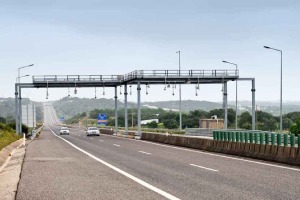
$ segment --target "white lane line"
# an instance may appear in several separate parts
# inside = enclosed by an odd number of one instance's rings
[[[151,155],[152,153],[145,152],[143,151],[139,151],[139,152],[144,154]]]
[[[101,142],[103,142],[103,140],[98,140]]]
[[[297,171],[299,171],[300,173],[300,169],[298,168],[289,167],[273,164],[265,163],[257,161],[250,160],[239,158],[238,158],[227,156],[211,153],[203,152],[200,150],[194,150],[186,148],[181,147],[177,147],[161,144],[153,142],[140,140],[135,140],[127,138],[122,138],[120,139],[124,139],[137,142],[141,142],[155,145],[174,149],[187,151],[191,152],[196,153],[213,156],[229,159],[246,162],[251,163],[273,167],[290,170]],[[109,137],[116,137],[109,135],[101,134],[101,135]]]
[[[217,170],[205,167],[193,164],[189,164],[192,166],[197,167],[203,169],[209,170],[212,171],[217,172],[220,170]]]
[[[115,146],[120,147],[120,145],[116,144],[112,144]]]
[[[93,155],[82,149],[78,147],[72,143],[65,139],[55,134],[49,126],[47,126],[55,136],[61,139],[76,149],[80,151],[88,156],[101,163],[108,167],[125,176],[136,182],[141,185],[171,200],[180,200],[180,199],[150,184],[128,173],[106,162]]]

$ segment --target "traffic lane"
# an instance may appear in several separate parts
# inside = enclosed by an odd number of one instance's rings
[[[101,136],[105,136],[105,140],[108,140],[112,142],[117,141],[121,141],[119,142],[130,144],[132,148],[136,147],[140,150],[140,144],[137,144],[142,142],[143,143],[143,148],[150,151],[151,152],[153,148],[157,148],[154,146],[157,146],[167,148],[171,148],[173,152],[180,151],[186,151],[189,153],[193,153],[191,154],[198,153],[200,157],[201,156],[210,157],[217,159],[217,160],[224,159],[224,162],[236,162],[247,165],[252,165],[255,167],[263,168],[269,171],[270,169],[281,170],[288,172],[292,172],[289,174],[294,175],[293,171],[300,171],[300,168],[296,166],[292,166],[278,163],[254,159],[235,156],[229,155],[220,154],[220,153],[207,152],[199,150],[188,148],[176,146],[166,144],[162,144],[149,141],[137,140],[116,137],[114,136],[101,134]],[[80,129],[76,131],[85,132]],[[225,167],[228,165],[222,165]]]
[[[202,154],[202,151],[185,152],[181,149],[176,149],[177,151],[166,151],[162,149],[158,148],[154,148],[152,143],[146,143],[152,145],[152,146],[141,145],[141,141],[129,140],[117,138],[116,137],[106,136],[105,141],[111,140],[111,143],[117,143],[123,146],[126,142],[132,150],[136,152],[142,152],[148,155],[156,156],[158,160],[162,159],[164,160],[170,158],[173,160],[178,158],[183,163],[189,163],[194,165],[199,166],[204,168],[215,169],[219,170],[222,174],[230,179],[239,179],[246,180],[251,183],[255,183],[259,187],[258,190],[267,190],[271,196],[273,192],[276,197],[278,191],[274,192],[273,188],[281,185],[285,185],[278,188],[282,189],[282,195],[286,194],[287,197],[291,195],[296,196],[300,181],[299,171],[290,170],[290,169],[281,168],[253,163],[246,162],[242,160],[231,160],[230,157],[226,158],[222,157],[216,157],[215,154]],[[261,163],[269,164],[269,162],[265,162],[261,161]],[[291,166],[277,165],[284,167],[289,167]],[[162,147],[168,148],[164,146],[158,146]],[[135,145],[131,144],[135,142]],[[254,160],[255,163],[257,160]],[[247,186],[251,186],[251,184]],[[273,164],[277,163],[270,163]],[[300,168],[293,168],[296,169]]]
[[[32,142],[28,145],[24,162],[16,199],[166,199],[161,196],[126,177],[108,168],[76,150],[72,147],[53,135],[46,127],[39,139]]]
[[[183,159],[181,159],[181,163],[178,163],[179,156],[172,157],[172,154],[165,157],[161,157],[161,151],[151,154],[152,158],[147,157],[143,162],[147,167],[137,167],[130,173],[137,173],[137,169],[144,168],[144,170],[138,172],[137,176],[142,174],[149,177],[149,174],[144,174],[145,171],[154,171],[158,170],[161,171],[161,168],[168,169],[153,175],[156,176],[162,176],[162,174],[166,174],[169,176],[178,176],[188,180],[188,182],[183,185],[188,185],[189,182],[191,187],[185,188],[188,192],[188,189],[193,188],[192,186],[197,186],[198,181],[197,179],[194,183],[192,178],[199,177],[201,181],[205,181],[205,186],[209,185],[208,189],[209,188],[214,188],[214,184],[216,181],[212,181],[212,175],[208,175],[207,177],[203,176],[203,169],[199,169],[194,167],[194,169],[190,168],[192,176],[186,177],[184,172],[181,176],[178,172],[185,168],[189,168],[188,163],[190,163]],[[216,178],[218,191],[223,191],[221,194],[224,195],[228,191],[233,190],[239,191],[239,196],[236,197],[239,198],[243,196],[242,194],[253,196],[253,193],[258,193],[253,197],[270,197],[271,200],[274,197],[278,197],[278,191],[274,191],[273,185],[268,184],[270,180],[265,180],[265,177],[262,177],[262,180],[258,180],[252,173],[245,174],[244,170],[248,170],[251,172],[249,168],[243,169],[243,172],[242,176],[231,174],[233,173],[229,173],[229,175],[225,169],[220,176],[221,177]],[[130,150],[131,146],[127,146],[121,143],[119,143],[124,149],[120,150],[116,149],[110,149],[108,153],[117,154],[122,154],[122,156],[128,155],[138,157],[137,162],[141,163],[142,157],[136,150],[132,151]],[[130,158],[126,159],[125,162],[117,163],[117,161],[120,161],[119,158],[113,160],[112,158],[117,156],[110,155],[110,162],[114,162],[115,165],[119,165],[121,167],[126,167],[126,170],[132,170],[131,165],[126,166],[123,164],[135,162]],[[99,144],[95,140],[92,140],[80,138],[79,140],[84,140],[85,144],[91,147],[91,142],[94,146],[88,151],[94,151],[95,148],[98,148]],[[116,141],[122,141],[118,138],[112,138],[112,143],[107,147],[105,142],[100,144],[100,145],[105,148],[101,150],[102,154],[98,156],[102,156],[106,149],[107,148],[111,148],[112,144],[117,143]],[[285,197],[294,196],[293,192],[283,191],[280,196]],[[167,177],[163,177],[163,180],[159,180],[157,184],[161,183],[164,180],[168,180]],[[195,176],[194,172],[198,172],[201,173],[201,176]],[[208,197],[212,197],[212,194],[206,193]],[[180,166],[179,168],[175,168],[174,166]],[[254,172],[260,174],[260,171]],[[250,175],[250,181],[248,177],[246,177]],[[81,145],[80,142],[76,145]],[[196,158],[190,158],[193,160]],[[231,172],[234,170],[229,170]],[[181,191],[179,195],[183,192]],[[148,166],[151,164],[152,166]]]
[[[87,151],[129,173],[159,188],[160,188],[169,193],[183,199],[195,199],[199,198],[204,190],[199,190],[199,188],[204,188],[197,186],[198,180],[193,180],[189,173],[186,173],[181,170],[184,166],[180,166],[179,164],[165,166],[164,165],[149,161],[149,159],[145,157],[143,158],[139,157],[136,153],[129,152],[125,149],[115,147],[111,144],[109,148],[105,146],[95,143],[95,140],[92,140],[80,138],[68,137],[63,137],[67,139],[77,146],[79,146]],[[213,191],[209,191],[211,192],[206,192],[207,197],[214,198],[216,197],[216,193]],[[206,181],[204,185],[207,190],[214,187],[208,186]],[[164,162],[165,164],[170,162]],[[183,180],[177,180],[178,178]]]

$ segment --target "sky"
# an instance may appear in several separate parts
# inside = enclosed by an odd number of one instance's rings
[[[20,75],[30,75],[30,77],[21,78],[21,82],[32,82],[32,75],[100,75],[123,74],[136,70],[178,69],[178,55],[176,51],[181,50],[181,70],[194,70],[235,69],[235,66],[222,63],[222,59],[238,64],[241,78],[256,78],[256,99],[260,101],[279,101],[280,95],[280,52],[263,49],[264,45],[283,50],[283,101],[300,101],[300,88],[298,82],[300,71],[300,1],[296,0],[283,1],[279,0],[254,0],[250,1],[230,0],[193,0],[179,1],[175,0],[115,1],[87,0],[83,1],[73,0],[46,1],[32,0],[0,0],[0,97],[14,97],[14,84],[16,80],[18,67],[34,64],[34,67],[22,69]],[[182,100],[202,100],[218,102],[222,101],[221,85],[201,85],[199,95],[195,96],[195,87],[191,85],[184,85],[182,91]],[[151,86],[147,96],[142,86],[142,101],[165,101],[178,99],[178,90],[173,96],[171,90],[164,91],[162,86]],[[25,89],[22,97],[28,97],[36,101],[46,101],[46,89]],[[251,82],[238,82],[238,100],[251,100]],[[71,96],[90,98],[95,97],[94,88],[79,88],[76,96],[71,88]],[[49,100],[57,100],[68,95],[68,89],[49,89]],[[235,101],[235,83],[231,81],[228,85],[228,100]],[[113,89],[106,89],[105,98],[113,98]],[[133,86],[133,95],[129,97],[129,101],[136,101],[136,88]],[[102,98],[102,89],[97,87],[97,97]]]

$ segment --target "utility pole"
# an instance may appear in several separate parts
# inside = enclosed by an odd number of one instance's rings
[[[180,111],[179,116],[179,128],[181,132],[182,129],[182,107],[181,102],[182,104],[181,99],[181,84],[179,84],[179,113]],[[180,60],[181,58],[180,51],[175,52],[179,54],[179,76],[181,76],[181,60]]]

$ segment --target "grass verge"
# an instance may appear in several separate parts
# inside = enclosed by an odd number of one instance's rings
[[[19,135],[16,135],[14,131],[9,127],[5,125],[1,124],[0,125],[0,151],[5,147],[10,144],[20,139],[21,138],[23,137]]]

